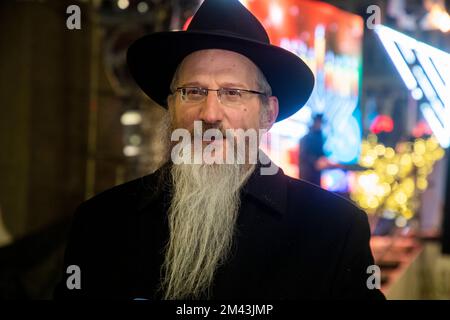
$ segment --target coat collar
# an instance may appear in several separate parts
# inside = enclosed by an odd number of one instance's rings
[[[274,163],[270,161],[270,164],[264,165],[259,162],[252,174],[243,188],[243,192],[268,207],[272,209],[281,215],[282,215],[286,212],[287,200],[287,180],[281,168],[277,167]],[[265,173],[263,169],[270,166],[276,167],[276,173],[272,175],[263,174]]]
[[[242,189],[243,194],[247,195],[281,215],[286,212],[287,200],[287,180],[283,170],[275,165],[269,158],[268,161],[264,161],[265,164],[258,162],[253,172]],[[154,201],[160,198],[161,193],[166,192],[171,192],[170,175],[169,175],[171,164],[168,162],[152,174],[142,177],[141,180],[142,191],[138,200],[138,211],[143,212],[145,208],[149,207]],[[264,169],[270,166],[274,166],[276,173],[272,175],[264,174]]]
[[[169,172],[170,172],[171,163],[168,162],[154,172],[141,178],[140,180],[141,186],[141,191],[138,198],[137,208],[138,212],[142,212],[155,201],[160,198],[160,195],[164,192],[170,192],[171,189]]]

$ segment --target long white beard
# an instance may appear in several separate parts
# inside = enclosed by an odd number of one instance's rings
[[[165,299],[199,299],[204,295],[209,296],[209,292],[217,267],[226,260],[231,248],[240,202],[240,189],[254,169],[254,165],[249,168],[242,165],[234,164],[209,165],[181,164],[172,166],[171,173],[173,184],[173,196],[168,215],[170,235],[166,250],[165,261],[162,269],[163,273],[162,286]]]

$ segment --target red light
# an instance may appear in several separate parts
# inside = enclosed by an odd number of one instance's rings
[[[193,17],[194,16],[192,16],[188,18],[184,24],[182,30],[185,31],[186,31]]]
[[[431,135],[432,133],[432,132],[427,123],[423,120],[421,120],[414,128],[412,132],[412,135],[417,138],[423,137],[425,135]]]
[[[382,132],[392,132],[394,127],[394,123],[391,117],[390,117],[386,115],[378,115],[373,121],[370,127],[370,131],[375,134],[378,134]]]

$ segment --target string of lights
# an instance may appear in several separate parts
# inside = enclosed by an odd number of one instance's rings
[[[367,170],[355,172],[350,192],[350,197],[362,208],[370,214],[380,215],[387,218],[396,218],[396,224],[400,227],[404,226],[408,220],[414,217],[419,205],[419,196],[428,186],[427,176],[432,172],[434,164],[444,156],[445,152],[433,135],[428,138],[419,138],[412,141],[401,142],[396,145],[395,149],[379,143],[376,135],[371,134],[362,142],[361,155],[358,163]]]

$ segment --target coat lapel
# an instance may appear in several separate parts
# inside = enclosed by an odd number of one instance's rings
[[[258,163],[254,171],[250,177],[247,183],[243,188],[243,192],[253,198],[275,211],[281,215],[285,215],[287,204],[287,184],[286,177],[281,168],[277,167],[279,171],[274,175],[264,175],[261,168],[265,167],[260,163]],[[272,162],[271,165],[275,165]]]

